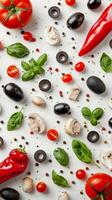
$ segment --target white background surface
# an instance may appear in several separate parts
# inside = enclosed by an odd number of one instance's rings
[[[75,176],[70,174],[70,170],[74,172],[78,169],[89,166],[88,177],[91,173],[100,172],[104,172],[111,173],[101,165],[101,169],[99,169],[93,165],[87,165],[81,162],[77,159],[72,151],[71,146],[72,138],[65,134],[64,129],[64,123],[67,117],[59,117],[53,113],[53,106],[58,102],[68,102],[71,108],[72,116],[78,119],[82,127],[82,132],[79,138],[87,144],[93,152],[94,160],[100,159],[100,152],[105,149],[109,148],[112,149],[112,135],[107,133],[110,130],[108,126],[108,120],[112,115],[112,110],[108,108],[107,102],[108,98],[112,96],[112,74],[105,74],[100,67],[99,60],[103,52],[112,55],[112,51],[109,46],[109,42],[112,37],[112,31],[96,49],[87,56],[80,58],[78,56],[78,52],[82,45],[89,29],[101,14],[103,10],[108,6],[111,1],[107,0],[102,2],[102,6],[96,11],[92,11],[87,8],[87,0],[77,0],[77,5],[73,8],[67,6],[64,2],[64,0],[60,1],[62,5],[60,7],[62,16],[57,25],[54,24],[55,20],[49,17],[48,12],[48,8],[54,5],[57,5],[58,1],[56,0],[37,0],[32,0],[33,8],[33,17],[31,23],[24,29],[27,30],[32,31],[33,35],[37,38],[37,42],[33,43],[28,43],[23,40],[19,30],[8,30],[1,25],[0,26],[0,37],[6,46],[12,43],[20,41],[30,48],[31,52],[28,58],[23,59],[27,60],[33,57],[36,58],[43,53],[48,53],[48,62],[46,68],[46,75],[40,77],[35,80],[27,82],[22,82],[22,79],[14,80],[7,76],[6,69],[11,64],[16,64],[21,71],[21,59],[13,58],[7,55],[5,51],[0,52],[0,68],[1,80],[0,82],[1,86],[7,84],[5,83],[14,82],[22,87],[26,98],[25,102],[21,104],[17,103],[17,104],[11,100],[3,93],[2,86],[0,89],[0,99],[3,109],[2,115],[0,116],[0,120],[5,120],[5,125],[0,124],[1,130],[0,134],[4,138],[5,146],[0,152],[0,159],[1,161],[7,156],[11,149],[15,148],[22,144],[26,146],[26,151],[28,152],[30,159],[30,168],[26,171],[30,171],[35,183],[40,180],[45,181],[48,186],[48,194],[40,194],[36,191],[32,194],[25,194],[21,188],[21,181],[26,175],[26,173],[14,180],[9,181],[1,185],[0,189],[6,187],[12,187],[16,189],[20,192],[22,200],[47,200],[52,199],[57,200],[60,192],[66,190],[58,187],[52,181],[51,176],[46,178],[45,174],[47,171],[50,175],[53,168],[59,173],[60,170],[64,170],[64,175],[70,182],[74,180],[77,184],[71,186],[67,191],[69,194],[71,200],[88,200],[87,196],[83,195],[80,195],[80,191],[84,189],[85,182],[78,181]],[[12,113],[16,111],[14,106],[18,105],[20,109],[27,102],[23,113],[27,116],[31,112],[36,112],[41,115],[44,119],[48,128],[54,128],[58,130],[60,134],[60,139],[57,144],[49,141],[45,135],[30,135],[26,117],[23,127],[17,131],[9,132],[6,129],[7,120]],[[96,107],[102,107],[105,111],[104,117],[101,120],[101,124],[94,128],[87,121],[88,130],[96,130],[100,133],[101,141],[97,144],[92,144],[87,141],[87,129],[83,128],[84,119],[81,115],[81,108],[86,105],[92,109]],[[69,55],[70,59],[74,64],[82,60],[86,65],[86,73],[80,74],[71,69],[71,65],[64,66],[57,63],[55,57],[56,53],[61,50],[65,50]],[[96,75],[102,79],[105,83],[108,91],[104,94],[99,96],[91,92],[87,87],[85,82],[81,81],[82,76],[85,80],[92,75]],[[46,26],[53,25],[59,30],[62,41],[62,46],[56,47],[49,46],[44,39],[44,31]],[[85,24],[79,29],[81,30],[72,31],[67,28],[66,23],[67,18],[73,13],[81,10],[85,15]],[[64,148],[68,152],[70,159],[70,164],[69,169],[61,167],[55,160],[52,155],[53,150],[58,146]],[[54,162],[50,163],[40,164],[40,167],[35,167],[35,162],[33,157],[34,153],[38,149],[42,149],[46,151],[49,158]],[[38,83],[41,78],[46,78],[50,80],[52,84],[52,92],[46,94],[40,91],[38,87]],[[79,101],[74,103],[68,99],[68,95],[67,93],[71,88],[76,86],[80,87],[82,92],[79,98]],[[32,97],[37,95],[46,99],[47,107],[44,109],[35,107],[32,103]],[[64,84],[61,80],[61,73],[67,73],[72,72],[75,81],[71,84]],[[90,102],[86,102],[86,94],[90,93]],[[51,75],[47,70],[51,66],[54,73]],[[59,96],[59,91],[62,90],[64,96],[63,98]],[[60,73],[55,72],[55,68],[59,67]],[[62,32],[66,32],[66,37],[62,38]],[[106,131],[101,131],[102,126],[106,127]],[[11,35],[9,37],[5,32],[10,31]],[[23,134],[27,140],[20,139]],[[39,53],[34,50],[37,48],[41,49]],[[57,120],[61,120],[60,124],[55,123]],[[14,138],[18,138],[18,142],[14,142]],[[67,141],[67,145],[63,145],[63,141]],[[52,101],[47,97],[53,96]],[[25,142],[28,141],[30,145],[25,145]],[[35,88],[36,92],[32,92],[32,88]],[[75,41],[70,40],[74,36]],[[71,49],[75,45],[76,50]],[[104,144],[105,139],[109,143]],[[44,40],[39,40],[41,36]],[[94,58],[89,57],[94,54]],[[47,9],[43,7],[47,5]],[[39,144],[39,148],[35,147]]]

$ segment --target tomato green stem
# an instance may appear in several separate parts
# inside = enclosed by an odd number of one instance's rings
[[[100,194],[100,196],[101,200],[105,200],[105,198],[103,194]]]

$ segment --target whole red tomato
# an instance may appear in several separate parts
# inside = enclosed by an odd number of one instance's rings
[[[110,175],[102,173],[99,173],[95,174],[88,179],[86,183],[85,189],[86,193],[90,199],[95,200],[112,200],[112,177]]]
[[[31,17],[32,13],[32,6],[30,0],[0,0],[0,22],[5,26],[8,28],[19,28],[23,27],[28,24],[29,21]]]

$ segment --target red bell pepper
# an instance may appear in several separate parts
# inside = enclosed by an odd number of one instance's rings
[[[28,157],[25,151],[23,150],[25,149],[15,149],[10,152],[9,157],[7,157],[4,161],[0,163],[0,184],[19,175],[25,171],[28,165],[29,161]]]
[[[101,16],[97,21],[92,27],[89,32],[83,46],[80,51],[79,54],[79,56],[81,56],[89,52],[90,51],[100,43],[110,32],[111,30],[112,32],[112,2],[104,11]]]

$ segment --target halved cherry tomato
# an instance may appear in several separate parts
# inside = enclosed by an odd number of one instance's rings
[[[59,136],[58,131],[54,129],[49,129],[47,133],[47,136],[49,140],[54,141],[58,140]]]
[[[82,62],[78,62],[75,66],[75,70],[78,72],[82,72],[85,68],[85,64]]]
[[[24,32],[23,35],[24,40],[29,41],[31,41],[33,37],[32,34],[33,33],[28,32]]]
[[[36,186],[37,191],[41,193],[42,193],[46,192],[47,188],[47,187],[46,183],[42,182],[39,182]]]
[[[66,4],[70,6],[73,6],[74,5],[76,1],[74,0],[65,0]]]
[[[18,69],[15,65],[10,65],[7,69],[7,73],[10,77],[15,78],[19,78],[20,74],[19,70]]]
[[[73,79],[71,74],[65,74],[64,76],[63,74],[62,80],[63,82],[68,83],[72,81]]]
[[[76,177],[81,180],[84,180],[86,176],[86,174],[85,170],[81,169],[80,169],[76,171]]]

